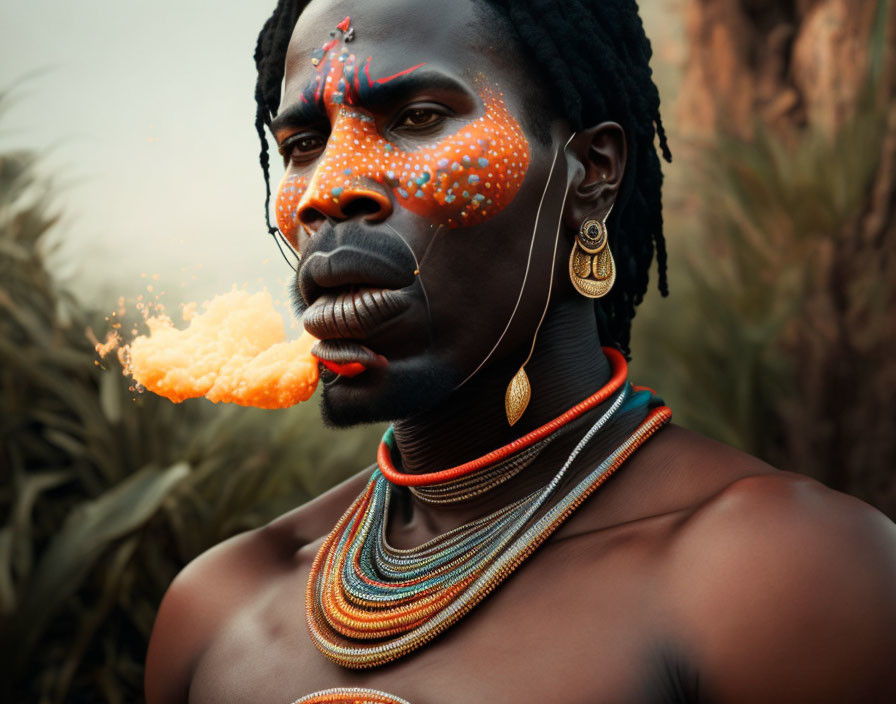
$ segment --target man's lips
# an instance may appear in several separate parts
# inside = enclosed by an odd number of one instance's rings
[[[386,235],[379,235],[375,237],[379,251],[370,251],[361,245],[340,243],[331,250],[323,249],[336,236],[332,228],[327,228],[323,233],[314,235],[313,246],[317,248],[307,255],[298,272],[296,283],[298,293],[306,304],[314,303],[318,297],[334,290],[344,290],[351,285],[368,287],[372,289],[388,289],[397,290],[412,285],[414,281],[415,261],[406,245]],[[353,228],[344,233],[346,240],[351,235],[358,235]],[[362,232],[369,240],[372,235]]]
[[[414,298],[409,289],[415,282],[415,259],[407,244],[389,232],[378,232],[350,223],[344,223],[337,227],[323,226],[312,239],[296,278],[296,294],[306,306],[302,316],[305,329],[321,341],[312,350],[324,368],[342,376],[354,376],[368,369],[388,366],[388,359],[360,343],[369,341],[384,342],[380,337],[386,325],[414,305]]]
[[[366,340],[373,336],[380,326],[407,310],[411,302],[408,296],[394,290],[364,287],[359,289],[353,286],[346,290],[324,292],[308,307],[303,316],[303,324],[306,330],[320,340],[340,339],[345,340]]]
[[[357,376],[367,370],[367,367],[360,363],[356,362],[352,362],[345,364],[339,364],[322,360],[319,362],[336,375],[343,376],[351,378]]]
[[[328,369],[335,373],[343,376],[352,377],[372,368],[382,368],[388,365],[388,359],[374,352],[367,347],[351,340],[324,340],[316,343],[312,348],[311,353]]]

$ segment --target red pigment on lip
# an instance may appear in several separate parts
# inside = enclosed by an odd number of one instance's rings
[[[351,362],[343,364],[325,360],[320,360],[321,364],[331,371],[339,375],[349,377],[354,377],[367,370],[366,366],[358,362]]]

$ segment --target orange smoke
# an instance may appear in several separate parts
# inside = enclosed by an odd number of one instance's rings
[[[253,295],[235,289],[208,302],[203,312],[197,313],[195,305],[184,307],[184,318],[189,321],[186,329],[176,329],[168,316],[148,317],[149,335],[137,337],[130,345],[128,353],[128,371],[137,382],[147,389],[178,403],[188,398],[204,397],[214,402],[226,402],[269,409],[290,407],[311,397],[319,380],[317,359],[309,352],[316,339],[304,332],[298,340],[287,342],[282,319],[275,309],[270,294],[266,291]]]

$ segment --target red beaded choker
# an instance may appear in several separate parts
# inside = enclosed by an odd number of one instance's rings
[[[387,480],[393,484],[403,486],[428,486],[453,480],[463,477],[504,459],[531,446],[610,398],[626,381],[628,369],[626,359],[618,350],[604,346],[603,351],[611,363],[613,374],[608,383],[594,394],[571,408],[555,419],[502,447],[492,451],[478,458],[452,468],[436,472],[423,474],[414,474],[402,473],[394,467],[391,458],[393,435],[390,427],[379,447],[377,459],[380,470]]]

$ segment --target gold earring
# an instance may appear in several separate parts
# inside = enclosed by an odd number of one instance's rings
[[[584,222],[575,238],[570,258],[569,267],[570,278],[575,290],[589,298],[599,298],[605,296],[611,289],[615,282],[616,273],[615,264],[608,243],[608,235],[606,220],[609,216],[609,211],[603,220],[588,219]]]

